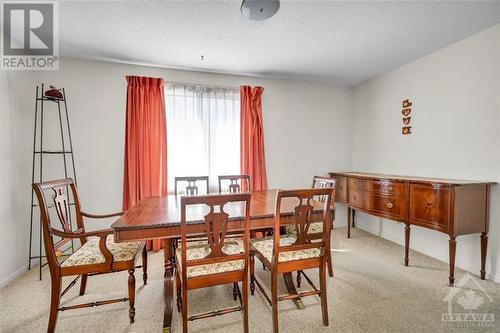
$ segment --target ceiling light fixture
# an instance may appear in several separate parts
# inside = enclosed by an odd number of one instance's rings
[[[280,0],[243,0],[241,7],[241,12],[244,18],[255,21],[262,21],[270,18],[275,15],[278,11],[280,7]]]

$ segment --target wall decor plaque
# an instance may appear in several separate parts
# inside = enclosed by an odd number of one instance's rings
[[[404,99],[402,102],[402,109],[401,111],[403,115],[402,120],[403,122],[402,133],[404,135],[412,134],[410,125],[411,119],[410,115],[412,111],[411,105],[412,107],[412,102],[408,99]]]

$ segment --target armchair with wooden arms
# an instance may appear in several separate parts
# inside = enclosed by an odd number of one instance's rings
[[[83,219],[84,217],[97,219],[121,216],[124,212],[102,215],[98,215],[82,212],[76,187],[72,179],[62,179],[33,184],[33,188],[36,194],[39,204],[45,252],[51,276],[51,303],[48,327],[47,332],[54,332],[59,311],[70,310],[128,301],[130,306],[129,313],[130,322],[134,323],[135,313],[135,283],[134,270],[142,266],[134,266],[137,259],[142,253],[143,282],[147,284],[147,254],[144,242],[114,243],[111,229],[92,231],[86,231]],[[85,293],[87,278],[94,275],[116,272],[128,270],[128,297],[60,307],[60,299],[77,281],[81,276],[80,295]],[[62,229],[57,229],[52,225],[46,195],[49,191],[53,191],[53,204]],[[61,249],[70,242],[77,239],[80,241],[81,247],[67,257],[63,258]],[[70,208],[69,199],[67,192],[70,187],[73,196],[76,219],[76,230],[72,230],[70,220]],[[62,276],[78,276],[61,292]],[[54,242],[54,237],[61,238]]]

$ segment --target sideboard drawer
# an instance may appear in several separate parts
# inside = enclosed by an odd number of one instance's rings
[[[404,182],[398,182],[386,180],[371,180],[355,178],[349,178],[349,185],[350,189],[373,192],[391,195],[404,195],[406,186]]]
[[[410,184],[410,222],[443,231],[447,231],[450,217],[450,186],[419,184]]]
[[[405,205],[404,198],[399,196],[391,196],[381,195],[354,190],[349,190],[349,202],[352,207],[363,209],[373,214],[400,220],[405,219],[406,216],[405,211]]]

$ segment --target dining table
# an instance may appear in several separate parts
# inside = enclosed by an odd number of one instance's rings
[[[173,242],[181,236],[180,230],[181,220],[181,195],[173,195],[143,198],[111,225],[115,242],[124,242],[144,240],[162,239],[164,243],[163,251],[164,255],[164,294],[165,304],[163,322],[163,332],[170,332],[172,325],[172,316],[174,300],[174,283],[175,263],[173,249]],[[251,233],[273,228],[275,212],[277,190],[251,191],[250,216],[250,229]],[[205,235],[204,217],[210,209],[201,205],[193,205],[186,208],[187,231],[189,235]],[[244,202],[235,202],[224,205],[224,211],[230,216],[227,225],[228,231],[233,232],[243,231],[244,207]],[[280,214],[280,226],[284,226],[294,224],[294,208],[299,203],[298,199],[286,198],[282,203]],[[286,288],[290,294],[297,294],[291,272],[283,275]],[[314,215],[321,219],[323,203],[312,201]],[[293,301],[298,308],[305,309],[301,299],[297,298]],[[334,209],[332,206],[331,210],[332,222],[334,219]]]

